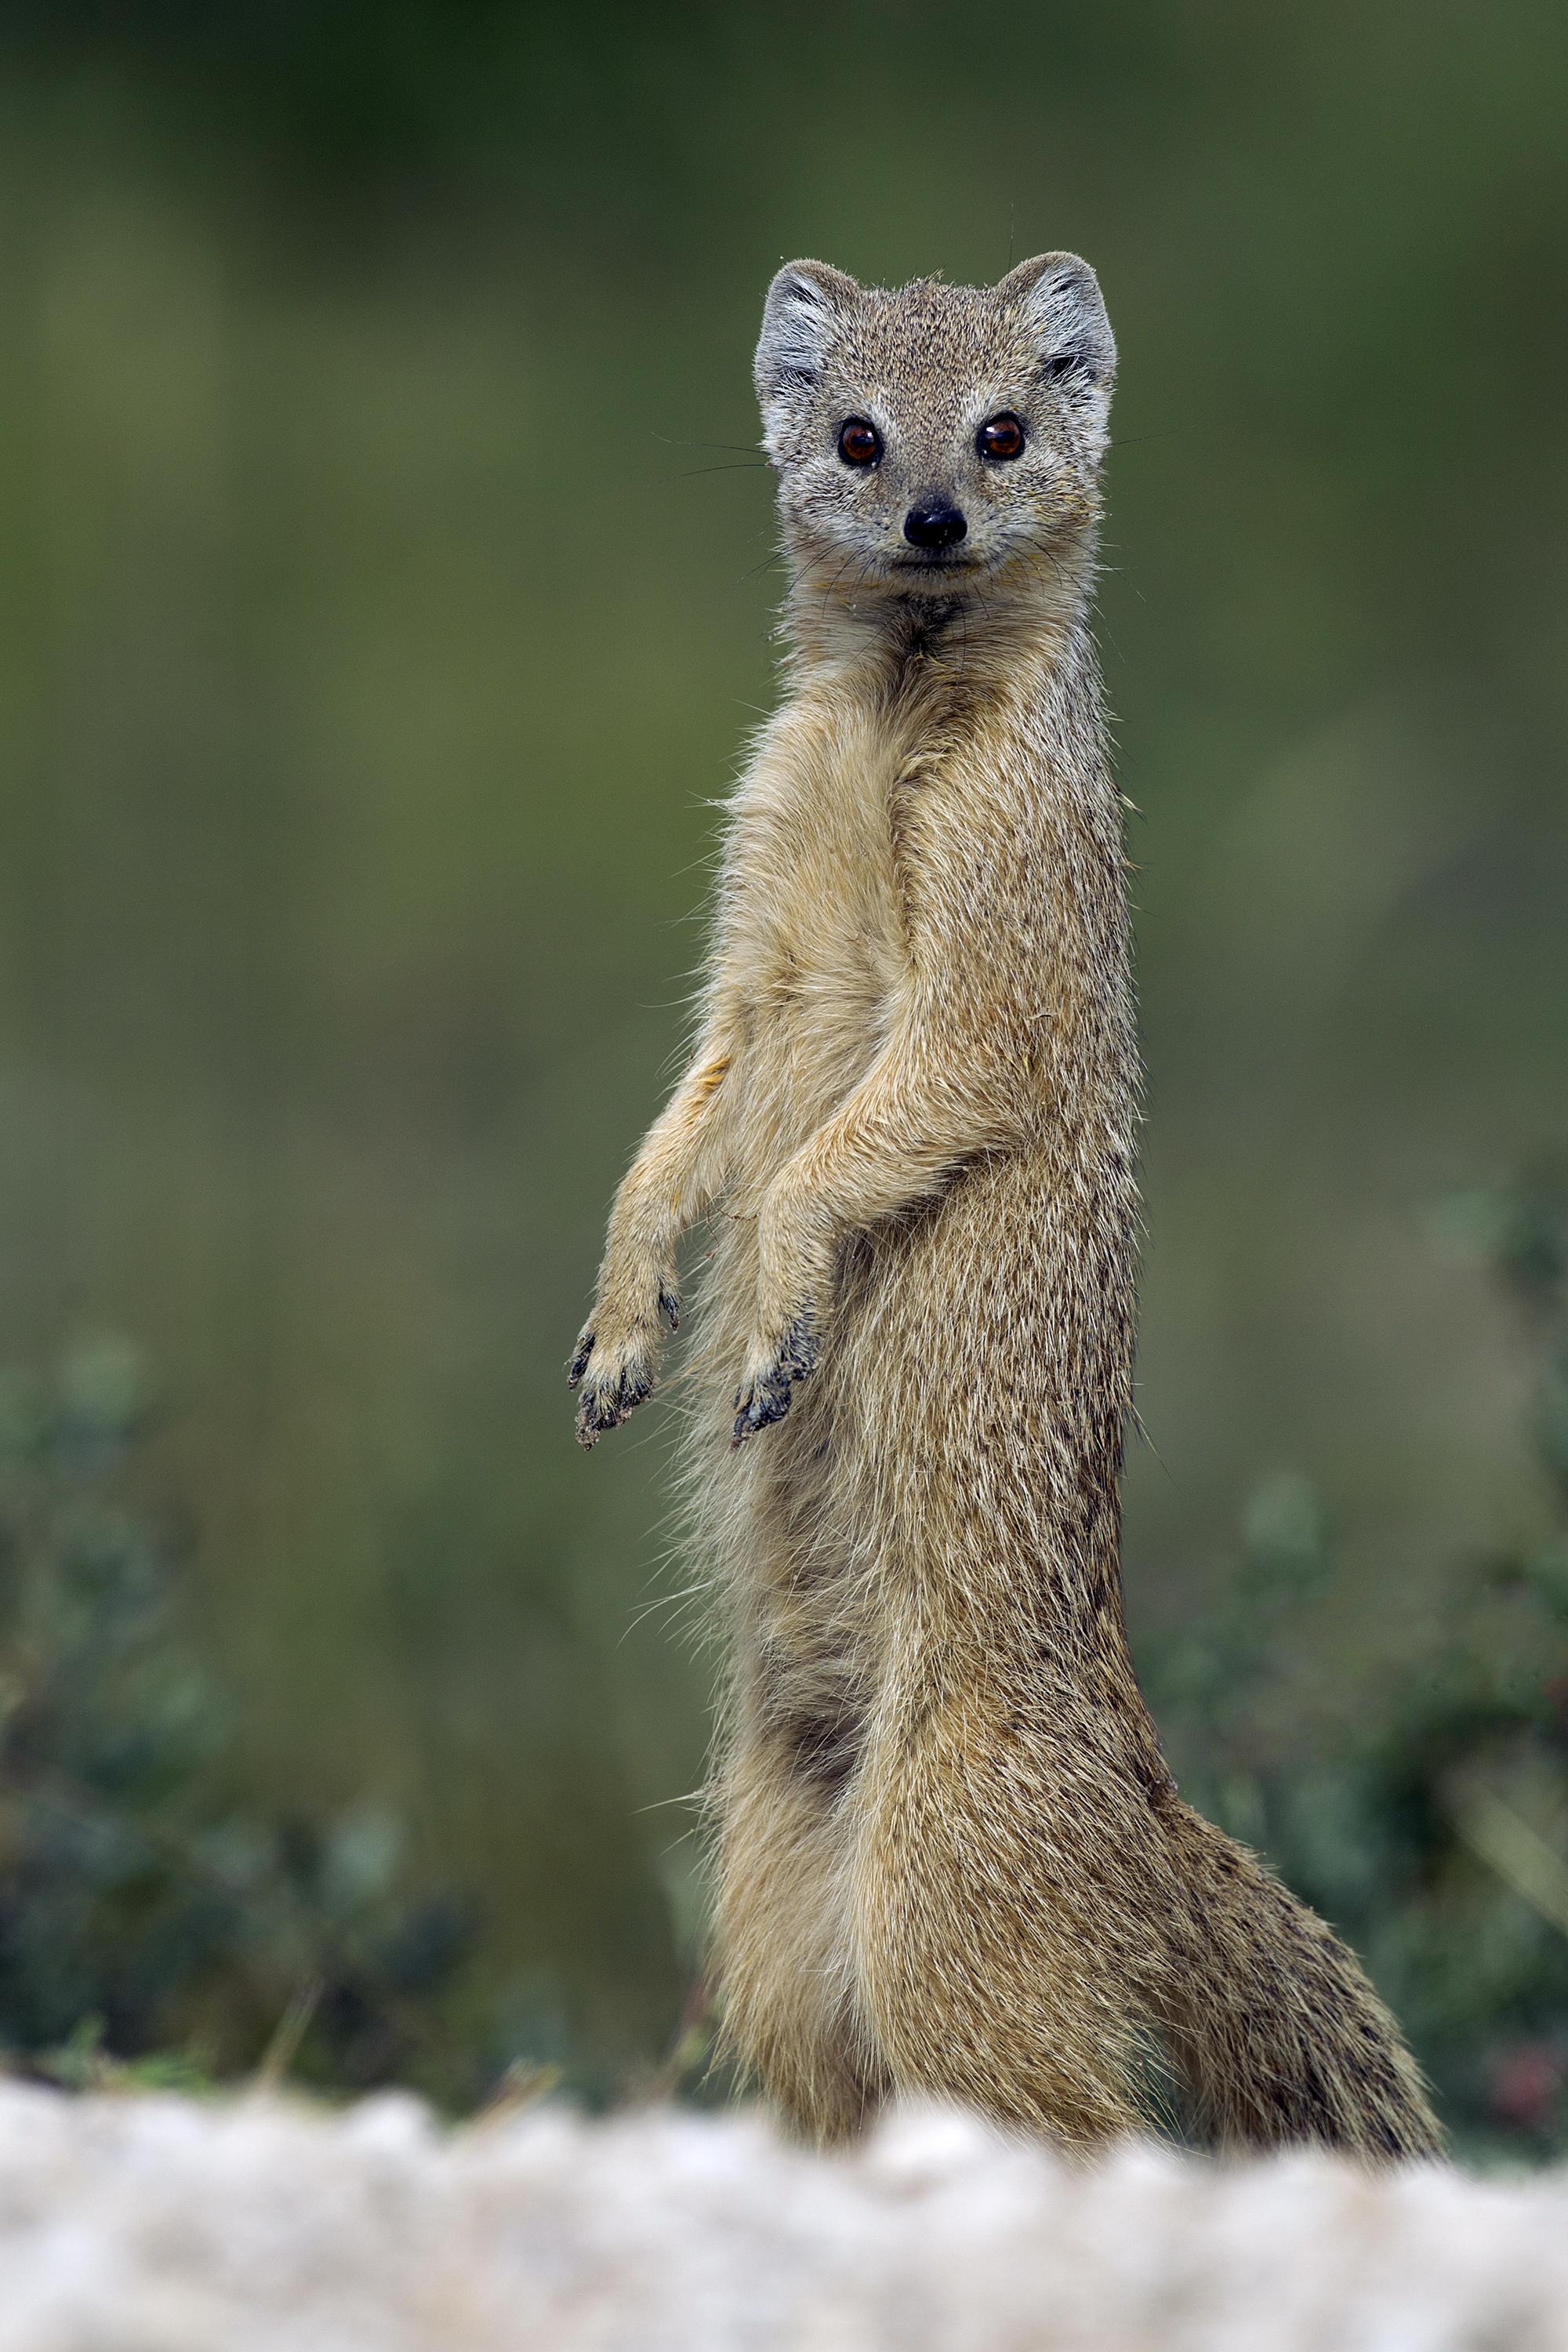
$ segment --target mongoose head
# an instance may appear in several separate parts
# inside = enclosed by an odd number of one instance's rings
[[[865,288],[834,268],[808,258],[785,265],[769,289],[754,369],[768,456],[777,470],[785,548],[799,573],[851,601],[879,596],[950,600],[1003,584],[1059,583],[1073,554],[1091,544],[1117,353],[1094,271],[1075,255],[1051,252],[1018,265],[994,289],[973,289],[925,278],[896,290]]]

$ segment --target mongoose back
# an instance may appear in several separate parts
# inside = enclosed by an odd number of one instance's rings
[[[1272,1875],[1179,1799],[1131,1671],[1121,1607],[1119,1482],[1134,1345],[1137,1069],[1121,802],[1109,768],[1089,614],[1115,346],[1092,269],[1059,252],[1024,262],[994,288],[868,289],[816,260],[786,266],[770,287],[754,369],[789,562],[787,697],[761,732],[728,813],[714,942],[692,1061],[617,1194],[594,1311],[571,1366],[587,1445],[649,1395],[663,1324],[678,1321],[677,1243],[710,1210],[714,1233],[687,1386],[696,1528],[727,1615],[731,1658],[715,1771],[716,1963],[730,2046],[798,2131],[823,2145],[846,2137],[892,2093],[946,2095],[1083,2153],[1147,2126],[1152,2050],[1186,2087],[1189,2109],[1218,2146],[1317,2142],[1378,2158],[1431,2152],[1439,2141],[1414,2063],[1352,1956]]]

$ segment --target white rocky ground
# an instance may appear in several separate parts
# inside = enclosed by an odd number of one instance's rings
[[[1095,2173],[1071,2173],[1037,2151],[1002,2145],[963,2117],[927,2112],[898,2116],[854,2158],[818,2160],[784,2147],[754,2119],[647,2111],[598,2125],[548,2107],[445,2135],[411,2101],[380,2099],[338,2117],[267,2099],[213,2105],[149,2095],[79,2099],[0,2084],[0,2352],[1552,2352],[1568,2346],[1568,2176],[1495,2185],[1435,2167],[1380,2179],[1304,2157],[1229,2170],[1151,2151],[1131,2152]]]

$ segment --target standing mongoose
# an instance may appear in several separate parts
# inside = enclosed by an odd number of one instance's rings
[[[650,1393],[662,1327],[678,1322],[677,1242],[697,1218],[716,1213],[690,1388],[689,1463],[698,1535],[727,1615],[731,1659],[716,1771],[716,1962],[731,2047],[796,2128],[822,2144],[846,2137],[891,2093],[947,2095],[1083,2152],[1144,2126],[1152,2061],[1173,2073],[1211,2140],[1232,2147],[1307,2140],[1380,2158],[1432,2152],[1440,2137],[1397,2029],[1345,1947],[1249,1854],[1179,1800],[1132,1672],[1121,1609],[1119,1483],[1133,1353],[1138,1087],[1121,801],[1110,772],[1089,613],[1115,347],[1094,272],[1079,257],[1053,252],[980,290],[928,279],[889,292],[808,259],[784,268],[770,287],[754,369],[789,561],[787,698],[763,728],[729,810],[713,950],[692,1062],[618,1192],[593,1313],[570,1369],[589,1446]]]

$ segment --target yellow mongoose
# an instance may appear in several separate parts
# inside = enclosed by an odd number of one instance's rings
[[[844,2137],[890,2092],[946,2094],[1083,2152],[1139,2128],[1152,2044],[1219,2145],[1315,2141],[1380,2158],[1431,2152],[1440,2137],[1397,2030],[1347,1949],[1251,1856],[1179,1801],[1133,1675],[1120,1607],[1118,1489],[1133,1343],[1137,1088],[1121,803],[1109,770],[1089,616],[1114,345],[1094,272],[1073,255],[1047,254],[982,290],[927,280],[887,292],[807,260],[783,268],[769,289],[755,372],[790,563],[788,699],[763,729],[730,810],[712,961],[695,1056],[617,1195],[594,1312],[571,1366],[587,1445],[650,1393],[661,1327],[679,1317],[675,1248],[692,1221],[721,1205],[691,1382],[690,1454],[700,1528],[731,1620],[733,1661],[718,1765],[716,1957],[731,2046],[799,2130],[821,2143]]]

